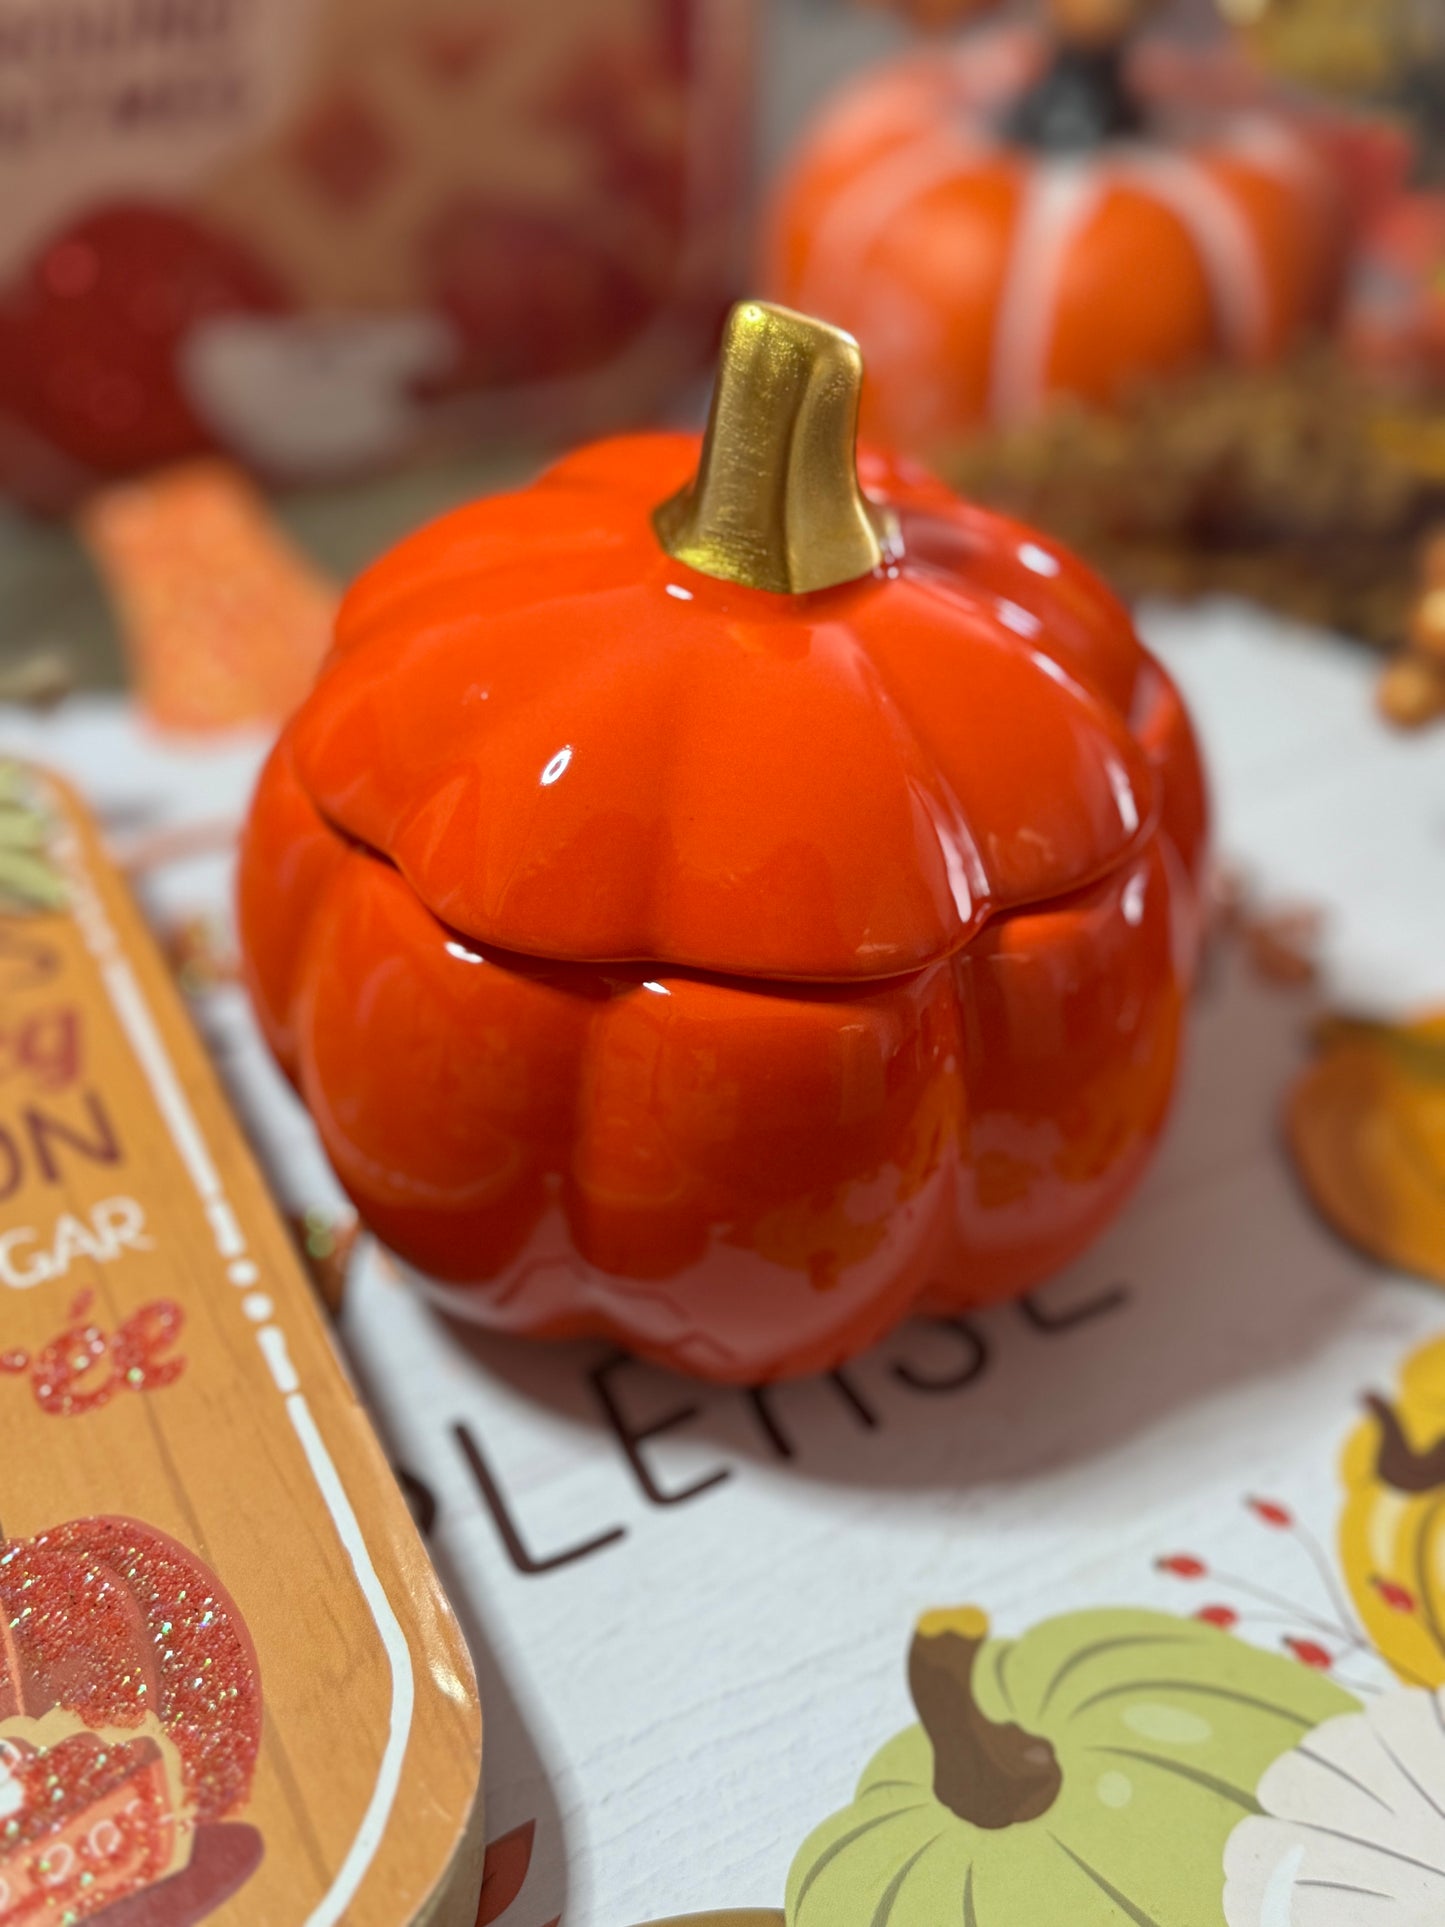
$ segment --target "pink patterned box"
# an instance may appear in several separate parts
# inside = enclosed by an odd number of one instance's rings
[[[748,0],[6,0],[0,0],[0,485],[36,504],[63,505],[97,479],[204,450],[223,450],[270,476],[310,478],[365,470],[439,439],[556,427],[568,437],[647,414],[707,349],[733,264],[746,149]]]

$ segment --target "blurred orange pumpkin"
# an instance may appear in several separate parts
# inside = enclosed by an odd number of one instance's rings
[[[821,314],[856,334],[870,360],[864,431],[927,454],[985,424],[1012,424],[1057,395],[1109,406],[1141,379],[1170,375],[1222,357],[1253,365],[1273,360],[1330,317],[1340,292],[1353,209],[1337,153],[1322,129],[1262,105],[1258,91],[1204,63],[1079,36],[974,35],[870,71],[827,107],[786,170],[771,210],[763,275],[776,298]],[[1201,107],[1212,95],[1228,102],[1215,113]]]
[[[1194,739],[1178,696],[1102,583],[1047,541],[876,455],[854,470],[857,344],[806,319],[749,304],[735,315],[707,442],[665,433],[605,443],[573,455],[528,491],[467,507],[416,535],[363,576],[343,605],[334,656],[268,763],[243,844],[239,900],[247,973],[267,1036],[308,1103],[334,1165],[365,1219],[454,1309],[505,1330],[552,1336],[602,1333],[664,1362],[715,1378],[755,1381],[833,1366],[916,1308],[950,1312],[1028,1289],[1098,1235],[1140,1175],[1167,1111],[1195,951],[1206,810]]]

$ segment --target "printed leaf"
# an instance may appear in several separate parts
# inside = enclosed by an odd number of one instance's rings
[[[12,807],[0,807],[0,850],[37,852],[43,849],[45,841],[45,825],[38,813],[28,809]]]
[[[327,1310],[333,1317],[339,1314],[343,1306],[350,1264],[355,1253],[360,1233],[359,1222],[352,1216],[339,1218],[322,1209],[312,1209],[301,1215],[292,1215],[288,1220],[308,1267],[313,1285]]]
[[[1322,1215],[1345,1237],[1384,1263],[1445,1284],[1445,1013],[1435,1013],[1406,1026],[1336,1018],[1321,1029],[1317,1059],[1295,1086],[1287,1109],[1289,1145],[1307,1190]]]
[[[481,1891],[476,1927],[488,1927],[500,1918],[520,1894],[530,1865],[534,1846],[535,1822],[530,1821],[489,1843],[485,1853]]]
[[[62,879],[43,857],[21,850],[0,848],[0,910],[29,911],[59,910],[65,903],[65,891]]]
[[[14,762],[0,760],[0,913],[21,914],[63,909],[67,894],[62,877],[45,856],[49,828],[44,813],[35,806],[25,771]]]

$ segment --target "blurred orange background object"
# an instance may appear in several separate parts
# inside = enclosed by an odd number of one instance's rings
[[[308,690],[329,643],[338,590],[286,541],[261,495],[240,474],[220,462],[199,462],[96,494],[82,516],[82,533],[109,587],[130,661],[135,697],[152,724],[184,734],[280,723]]]
[[[245,7],[126,7],[102,39],[68,14],[7,50],[6,151],[0,174],[0,486],[39,506],[65,506],[98,480],[200,452],[224,452],[274,478],[337,477],[389,462],[430,441],[522,428],[564,433],[647,415],[707,356],[728,290],[746,176],[748,0],[251,0]]]
[[[1138,384],[1221,360],[1256,366],[1276,359],[1335,318],[1360,208],[1336,128],[1321,116],[1272,104],[1261,82],[1216,56],[1185,57],[1147,47],[1100,48],[1007,31],[929,48],[868,72],[843,91],[806,135],[777,191],[765,245],[764,279],[777,298],[829,316],[857,335],[870,361],[866,430],[912,450],[934,455],[980,427],[1024,421],[1061,395],[1110,406]],[[1392,182],[1405,164],[1402,142],[1382,141]]]

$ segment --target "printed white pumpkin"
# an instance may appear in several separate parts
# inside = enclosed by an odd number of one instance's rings
[[[1365,1712],[1331,1719],[1266,1769],[1256,1795],[1263,1813],[1240,1822],[1226,1843],[1224,1908],[1228,1927],[1438,1927],[1445,1922],[1445,1695],[1406,1690],[1390,1695]]]

